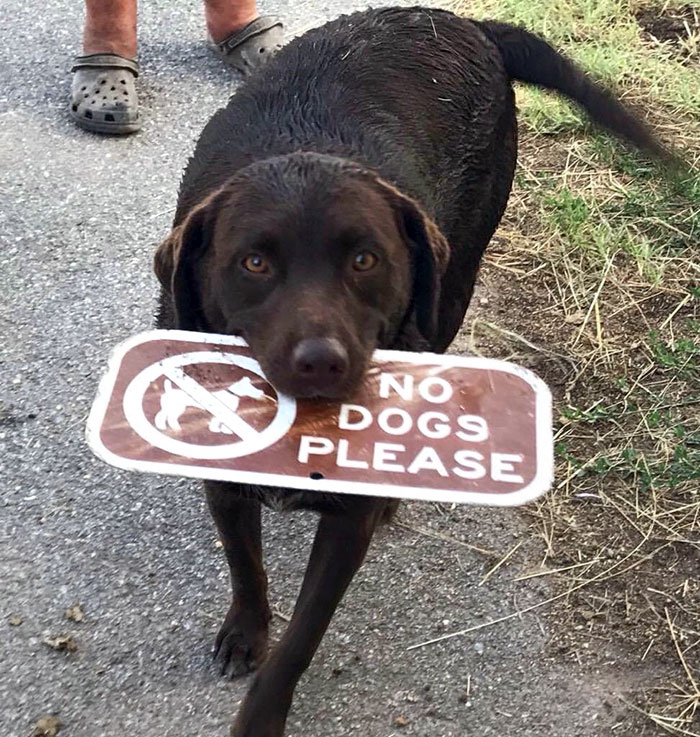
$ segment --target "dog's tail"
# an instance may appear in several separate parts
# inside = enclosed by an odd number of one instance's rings
[[[594,122],[636,147],[649,156],[674,169],[686,168],[677,156],[661,144],[648,127],[630,110],[614,97],[612,93],[595,82],[573,63],[544,40],[522,28],[499,22],[487,21],[479,24],[488,37],[496,44],[502,56],[508,75],[513,79],[557,91],[584,109]]]

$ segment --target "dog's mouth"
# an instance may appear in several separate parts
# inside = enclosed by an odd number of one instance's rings
[[[358,393],[365,379],[370,360],[371,352],[363,359],[350,361],[347,368],[344,372],[338,372],[328,371],[323,377],[294,374],[287,369],[287,361],[258,359],[267,379],[277,392],[298,399],[317,401],[333,402],[348,400]]]
[[[348,400],[357,393],[362,384],[364,377],[364,373],[360,376],[359,380],[347,383],[340,386],[317,386],[310,382],[298,381],[286,379],[277,379],[263,368],[266,376],[277,392],[298,399],[317,401],[343,401]]]
[[[276,390],[295,399],[299,399],[322,402],[336,402],[349,400],[354,392],[350,391],[346,392],[333,392],[300,387],[301,388],[292,388],[289,392],[279,388],[273,383]]]

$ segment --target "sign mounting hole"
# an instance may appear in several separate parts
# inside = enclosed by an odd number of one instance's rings
[[[318,472],[313,472],[309,474],[310,478],[314,480],[322,480],[324,479],[324,475],[322,473]]]

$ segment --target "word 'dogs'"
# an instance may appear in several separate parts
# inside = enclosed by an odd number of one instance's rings
[[[135,337],[115,349],[88,422],[88,440],[95,453],[111,464],[127,469],[333,493],[348,493],[440,501],[506,505],[521,504],[541,495],[552,483],[551,396],[546,386],[532,373],[508,363],[478,358],[377,350],[362,387],[344,402],[299,400],[277,393],[241,338],[180,331],[155,331]]]
[[[425,444],[411,457],[407,455],[407,448],[403,443],[374,440],[368,460],[350,457],[351,440],[341,437],[337,439],[316,435],[301,435],[297,460],[308,465],[315,456],[333,454],[337,467],[367,470],[371,466],[376,471],[398,474],[416,474],[436,473],[445,478],[454,475],[465,480],[477,480],[486,477],[505,483],[522,484],[525,479],[515,471],[524,458],[522,454],[491,451],[486,458],[483,453],[468,446],[483,443],[489,439],[489,429],[486,417],[464,413],[452,418],[447,411],[429,410],[414,414],[399,406],[387,406],[375,413],[364,405],[343,403],[340,407],[336,428],[340,431],[360,432],[375,428],[386,436],[400,437],[413,433],[425,438],[426,442],[444,440],[453,436],[463,444],[462,448],[452,451],[451,457],[443,458],[434,446]],[[384,400],[396,399],[412,404],[415,393],[427,403],[435,405],[448,405],[448,411],[454,409],[450,404],[455,392],[452,386],[446,379],[437,376],[428,376],[415,385],[414,376],[409,374],[398,375],[382,372],[379,376],[379,397]]]

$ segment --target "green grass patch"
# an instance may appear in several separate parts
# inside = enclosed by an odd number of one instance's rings
[[[700,703],[700,646],[686,646],[681,664],[673,638],[696,637],[700,605],[697,565],[700,543],[700,173],[700,33],[694,25],[678,36],[661,33],[666,17],[695,19],[700,0],[674,6],[616,0],[535,3],[524,0],[475,0],[457,5],[461,15],[514,22],[542,35],[626,100],[642,108],[665,139],[681,150],[695,174],[665,180],[654,165],[592,126],[576,108],[548,93],[521,85],[517,91],[522,131],[520,160],[511,201],[496,243],[487,254],[484,278],[493,280],[494,292],[527,294],[527,310],[514,308],[520,300],[482,321],[490,330],[478,330],[479,317],[472,326],[476,352],[504,357],[533,367],[555,388],[557,413],[555,490],[530,515],[543,540],[543,557],[557,565],[590,562],[589,585],[582,591],[599,602],[623,600],[635,615],[597,633],[613,644],[625,639],[638,645],[638,658],[649,652],[676,668],[674,679],[645,684],[643,713],[670,734],[686,734]],[[651,575],[668,594],[664,618],[645,597]],[[563,585],[578,590],[583,582],[572,573]],[[600,603],[612,623],[616,608]],[[650,32],[661,22],[658,42]],[[564,634],[580,645],[582,635]],[[663,555],[673,562],[673,568],[656,557]],[[576,610],[576,597],[564,605]]]
[[[684,326],[684,335],[672,343],[662,339],[658,331],[650,331],[645,346],[652,360],[645,373],[646,383],[632,386],[626,376],[617,380],[615,391],[609,390],[604,398],[585,408],[567,406],[561,409],[562,415],[572,426],[594,427],[597,436],[617,436],[616,427],[637,428],[628,434],[625,442],[617,442],[591,459],[589,447],[573,451],[568,443],[560,442],[556,449],[557,455],[568,464],[581,471],[580,478],[585,485],[585,477],[603,476],[608,484],[613,477],[638,491],[680,492],[689,498],[700,495],[698,484],[700,477],[700,323],[691,319]],[[649,390],[649,385],[666,389],[661,392]]]
[[[619,0],[579,0],[533,3],[520,0],[472,0],[455,4],[456,11],[466,16],[478,18],[492,18],[521,25],[543,36],[593,75],[631,101],[653,99],[656,106],[665,107],[667,114],[691,119],[700,116],[700,96],[698,92],[698,76],[700,72],[700,38],[691,27],[691,35],[677,44],[658,42],[646,37],[636,17],[640,10],[652,4]],[[524,122],[536,133],[548,135],[580,130],[588,125],[583,114],[552,94],[530,87],[518,91]],[[682,5],[700,9],[700,1],[692,0]]]

